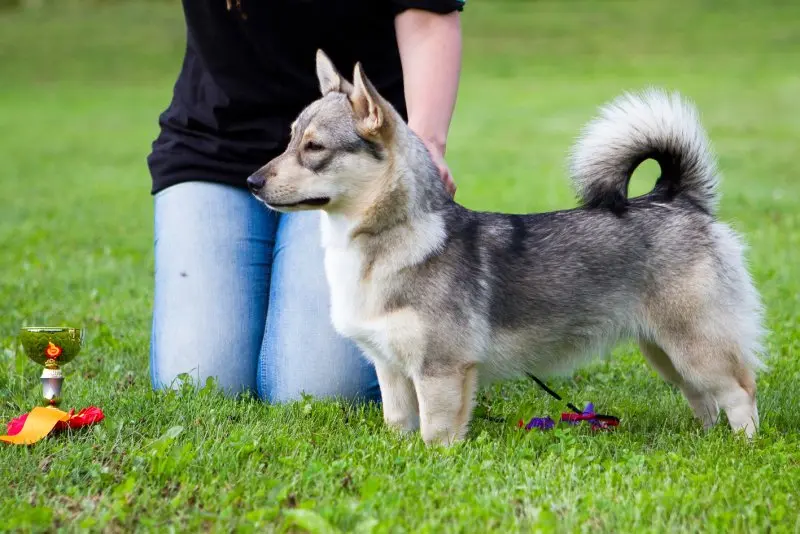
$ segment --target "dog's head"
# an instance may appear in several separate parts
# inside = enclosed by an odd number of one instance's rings
[[[352,84],[342,77],[329,59],[322,51],[317,51],[316,70],[322,96],[303,110],[291,126],[291,137],[286,150],[247,179],[248,185],[253,194],[274,210],[285,212],[312,209],[321,209],[332,212],[358,211],[359,207],[370,203],[389,179],[393,149],[392,142],[399,116],[389,103],[382,98],[365,75],[359,63],[355,65]]]

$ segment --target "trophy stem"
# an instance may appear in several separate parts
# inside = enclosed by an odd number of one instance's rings
[[[43,397],[46,402],[51,405],[54,405],[59,403],[61,399],[61,392],[64,378],[61,369],[55,368],[56,369],[45,368],[41,376],[41,380],[43,388]]]

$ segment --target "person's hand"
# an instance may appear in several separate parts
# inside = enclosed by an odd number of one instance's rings
[[[429,141],[423,138],[423,141],[432,157],[434,163],[439,171],[440,177],[451,197],[455,195],[457,187],[447,164],[444,158],[445,148],[443,145]]]

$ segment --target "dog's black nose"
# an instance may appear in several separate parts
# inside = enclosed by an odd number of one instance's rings
[[[264,177],[259,174],[255,174],[248,177],[246,181],[250,190],[254,193],[256,193],[262,189],[265,183]]]

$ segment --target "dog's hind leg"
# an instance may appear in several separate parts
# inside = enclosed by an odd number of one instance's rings
[[[732,429],[744,431],[747,437],[752,437],[758,429],[759,421],[756,398],[756,388],[754,378],[743,368],[733,380],[728,380],[725,385],[721,386],[715,395],[726,414],[730,425]]]
[[[759,298],[744,267],[738,244],[725,227],[716,224],[712,229],[716,251],[709,256],[697,258],[683,267],[679,278],[663,279],[660,289],[650,291],[643,310],[644,323],[642,329],[666,354],[690,401],[694,392],[707,399],[710,395],[725,414],[732,429],[753,436],[759,425],[756,397],[755,373],[761,365],[758,355],[761,351],[761,312]],[[656,351],[650,351],[656,360],[664,360],[663,356]]]
[[[695,397],[701,410],[710,403],[709,396],[725,411],[731,428],[735,431],[744,431],[747,437],[752,437],[758,428],[759,420],[756,402],[756,386],[753,372],[747,365],[737,346],[729,341],[713,341],[695,332],[689,333],[672,343],[664,343],[671,364],[683,383],[682,390],[696,393],[702,397]],[[691,396],[687,394],[690,403],[694,403]]]
[[[716,424],[719,414],[719,407],[713,396],[708,392],[703,392],[695,389],[680,376],[669,357],[659,346],[649,341],[641,340],[640,347],[642,353],[654,369],[668,382],[679,388],[687,400],[695,415],[702,423],[704,428],[708,429]]]
[[[419,403],[422,437],[426,444],[435,444],[450,445],[463,439],[467,433],[474,406],[478,382],[476,365],[472,364],[462,364],[442,369],[437,369],[435,373],[424,373],[414,379]]]

